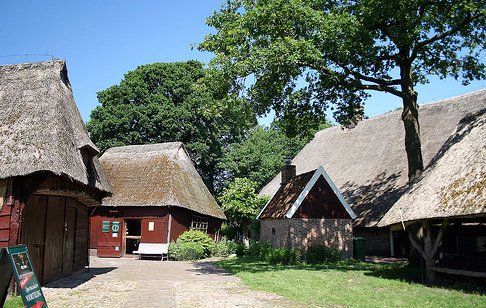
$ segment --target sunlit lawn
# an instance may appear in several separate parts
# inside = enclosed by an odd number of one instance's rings
[[[272,265],[247,257],[225,259],[217,264],[235,274],[242,279],[244,283],[253,288],[278,294],[303,304],[320,306],[341,305],[356,307],[431,307],[464,307],[479,306],[486,307],[486,285],[478,281],[463,281],[447,287],[428,287],[419,283],[421,275],[420,270],[410,268],[404,264],[383,265],[352,261],[344,261],[338,264],[286,266]]]

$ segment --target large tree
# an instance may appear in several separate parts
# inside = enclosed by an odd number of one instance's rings
[[[196,61],[169,63],[157,63],[141,66],[133,71],[128,72],[120,83],[98,93],[99,106],[92,111],[87,127],[94,142],[103,150],[113,146],[180,141],[184,142],[190,151],[198,169],[209,188],[213,189],[218,179],[216,165],[225,148],[228,144],[238,141],[255,122],[255,116],[242,100],[227,95],[227,90],[224,82],[219,82],[217,73],[209,73],[202,64]]]
[[[288,137],[288,135],[292,135],[296,132],[287,132],[286,128],[294,127],[295,118],[288,121],[279,121],[266,128],[259,125],[250,130],[247,137],[242,141],[229,145],[225,151],[218,165],[226,181],[236,178],[247,178],[255,183],[258,191],[276,175],[280,170],[284,164],[284,158],[292,158],[312,139],[313,135],[318,129],[322,129],[331,126],[325,122],[312,129],[299,130],[299,134],[293,137]]]
[[[481,60],[485,47],[485,0],[368,0],[356,1],[304,0],[228,0],[221,9],[208,18],[207,23],[217,31],[208,35],[199,48],[217,54],[211,64],[225,72],[225,77],[232,81],[233,91],[249,96],[262,114],[272,108],[278,113],[297,96],[306,110],[313,110],[316,106],[325,109],[332,104],[336,119],[346,126],[363,115],[363,104],[371,91],[386,92],[399,97],[403,103],[402,119],[405,127],[405,145],[408,162],[409,181],[413,181],[423,170],[418,112],[416,85],[427,83],[429,76],[435,75],[443,78],[450,76],[466,83],[471,80],[485,78],[485,65]]]

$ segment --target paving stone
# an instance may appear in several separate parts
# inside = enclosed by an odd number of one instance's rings
[[[60,307],[297,307],[298,305],[280,296],[270,293],[252,290],[245,286],[240,279],[217,267],[212,260],[205,260],[197,262],[180,262],[168,261],[136,260],[129,258],[114,259],[91,257],[89,270],[84,272],[75,274],[47,285],[43,290],[49,306],[53,308]]]

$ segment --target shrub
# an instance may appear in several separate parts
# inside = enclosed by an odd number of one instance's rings
[[[302,262],[302,251],[297,249],[275,248],[270,248],[267,253],[266,261],[272,264],[293,265],[298,264]]]
[[[244,243],[237,243],[235,252],[237,256],[243,256],[247,254],[248,252],[246,247]]]
[[[248,255],[258,258],[266,259],[267,256],[269,251],[272,247],[269,242],[261,242],[255,241],[250,243],[250,245],[248,249]]]
[[[211,252],[213,249],[214,243],[212,239],[205,233],[201,231],[197,230],[190,230],[181,234],[177,240],[177,243],[194,243],[199,245],[203,248],[204,254],[205,258],[206,257],[210,256]]]
[[[305,254],[305,259],[306,263],[312,264],[316,264],[326,262],[337,262],[342,259],[342,253],[340,250],[331,248],[321,245],[315,246],[310,246],[307,250]]]
[[[169,246],[169,255],[172,260],[185,261],[189,261],[201,259],[206,256],[205,251],[203,246],[198,243],[194,242],[180,242],[179,240],[176,242],[172,242]]]
[[[212,251],[213,251],[214,243],[210,237],[202,231],[194,230],[190,230],[185,232],[178,238],[176,242],[170,243],[169,248],[169,258],[173,260],[195,260],[204,258],[210,256]]]
[[[212,255],[218,257],[227,256],[235,253],[237,244],[233,241],[229,240],[225,237],[222,237],[220,241],[216,242],[215,243],[213,247]]]

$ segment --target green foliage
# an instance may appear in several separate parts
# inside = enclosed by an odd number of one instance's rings
[[[247,248],[244,243],[240,242],[238,242],[236,247],[235,254],[238,256],[243,256],[247,255],[248,251]]]
[[[269,251],[273,249],[269,242],[267,242],[251,241],[248,249],[247,254],[252,257],[266,259],[269,253]]]
[[[330,263],[334,263],[342,260],[342,252],[336,249],[331,248],[321,245],[314,246],[310,246],[305,253],[305,262],[309,264]]]
[[[302,262],[301,259],[302,254],[299,250],[295,249],[281,248],[274,248],[269,250],[265,260],[271,264],[293,265],[298,264]]]
[[[224,211],[229,221],[239,226],[247,225],[256,217],[267,201],[267,198],[258,197],[256,192],[257,184],[249,179],[243,178],[237,178],[225,188],[219,200]]]
[[[221,235],[231,240],[236,240],[237,238],[238,227],[225,223],[223,223],[220,231]]]
[[[236,253],[237,244],[233,241],[232,240],[228,240],[226,237],[222,237],[219,241],[215,242],[212,252],[212,256],[219,257],[227,256]]]
[[[213,250],[215,245],[213,241],[208,235],[201,231],[197,230],[190,230],[185,232],[180,235],[176,242],[170,243],[169,248],[169,257],[174,260],[195,260],[203,258],[210,256]]]
[[[209,188],[219,185],[216,164],[228,144],[238,141],[255,122],[255,115],[243,99],[231,97],[217,75],[203,68],[203,64],[195,61],[168,63],[155,63],[141,66],[133,71],[128,72],[119,84],[98,92],[98,98],[100,105],[93,110],[87,125],[92,140],[103,150],[110,147],[134,144],[145,144],[175,141],[183,141],[190,151],[198,169]]]
[[[430,75],[436,75],[442,78],[449,76],[466,82],[476,79],[480,80],[486,78],[486,67],[483,61],[486,39],[484,2],[476,0],[434,1],[406,0],[342,1],[306,0],[294,0],[257,1],[228,0],[222,8],[207,19],[207,24],[216,30],[207,36],[198,48],[217,54],[211,65],[221,69],[226,77],[235,84],[232,89],[250,97],[255,109],[262,114],[272,107],[279,118],[297,121],[293,126],[298,126],[299,121],[305,123],[313,117],[322,117],[322,110],[332,105],[336,119],[344,125],[363,114],[362,102],[367,98],[367,91],[387,92],[403,98],[413,96],[413,85],[427,83]],[[248,75],[255,81],[248,83]]]
[[[178,242],[173,242],[169,244],[169,257],[171,260],[182,261],[191,261],[201,259],[207,257],[204,247],[200,243],[190,242],[182,242],[176,241]]]
[[[305,263],[310,264],[335,263],[342,260],[342,252],[337,249],[331,248],[321,245],[315,245],[311,246],[305,251],[299,249],[281,248],[274,248],[267,242],[260,242],[256,241],[250,243],[249,249],[242,249],[236,254],[239,256],[248,256],[262,260],[264,260],[272,264],[292,265]]]
[[[5,308],[19,308],[24,307],[24,305],[21,297],[19,296],[13,295],[9,295],[6,300],[5,304],[4,305]]]
[[[259,189],[267,183],[279,172],[283,165],[285,158],[293,158],[312,137],[312,133],[307,137],[300,137],[291,138],[287,137],[283,130],[275,126],[269,128],[265,128],[261,126],[257,126],[250,130],[247,138],[240,142],[229,145],[218,165],[220,169],[224,170],[226,177],[230,180],[236,178],[241,178],[245,177],[256,183],[256,189]]]

